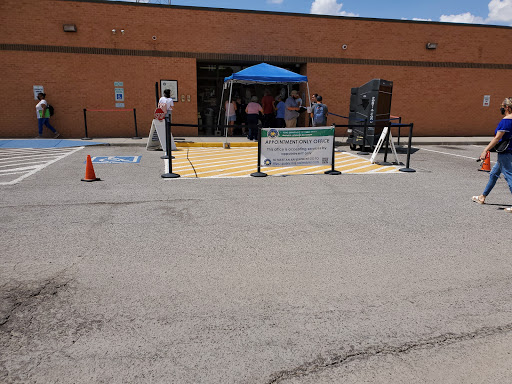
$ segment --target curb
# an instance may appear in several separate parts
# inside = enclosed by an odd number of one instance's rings
[[[175,141],[176,147],[219,147],[223,148],[224,142],[179,142]],[[233,142],[229,143],[231,148],[236,147],[257,147],[259,143],[255,142],[249,142],[245,143],[241,142]]]
[[[413,141],[412,146],[437,145],[484,145],[484,146],[488,144],[490,140],[483,141],[469,141],[471,142],[459,141],[452,142],[446,141],[440,141],[436,142],[426,141]],[[176,142],[175,143],[177,147],[212,147],[223,148],[223,142]],[[146,144],[126,143],[104,143],[103,146],[124,147],[146,147]],[[238,147],[257,147],[257,142],[242,143],[232,142],[230,144],[231,148]],[[336,141],[334,146],[339,147],[349,146],[349,144],[345,142],[340,142]],[[406,147],[407,143],[406,142],[399,145],[402,147]]]

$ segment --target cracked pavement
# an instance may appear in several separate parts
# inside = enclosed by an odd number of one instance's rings
[[[488,175],[477,171],[475,161],[418,150],[411,159],[416,174],[357,176],[307,176],[213,180],[163,180],[161,154],[133,147],[80,150],[16,185],[3,187],[0,211],[0,383],[252,383],[256,384],[369,383],[512,383],[512,262],[508,248],[509,238],[500,236],[496,228],[511,228],[512,217],[499,209],[512,204],[507,185],[501,179],[484,207],[470,202],[471,196],[481,192]],[[140,165],[94,166],[101,183],[80,183],[85,155],[143,155]],[[436,150],[477,157],[482,148],[463,146]]]

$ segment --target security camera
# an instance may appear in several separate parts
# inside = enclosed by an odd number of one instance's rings
[[[116,29],[112,29],[112,34],[116,34]]]
[[[158,38],[156,36],[152,36],[152,39],[155,40]]]
[[[343,44],[342,47],[343,50],[345,50],[349,47],[345,44]]]
[[[124,34],[125,32],[125,30],[123,29],[121,29],[121,33]]]

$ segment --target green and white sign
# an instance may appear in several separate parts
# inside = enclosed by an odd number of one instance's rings
[[[324,166],[332,164],[332,154],[334,142],[334,127],[320,127],[318,128],[263,128],[261,131],[261,150],[260,165],[264,167],[308,166]]]

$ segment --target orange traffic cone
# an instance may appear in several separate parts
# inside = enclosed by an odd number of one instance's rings
[[[91,156],[89,155],[87,155],[86,165],[86,169],[85,176],[81,181],[91,182],[100,180],[100,178],[96,178],[94,170],[92,163]]]
[[[490,162],[490,152],[487,152],[486,158],[485,159],[482,163],[482,165],[480,169],[478,170],[481,171],[489,172],[491,171]]]

